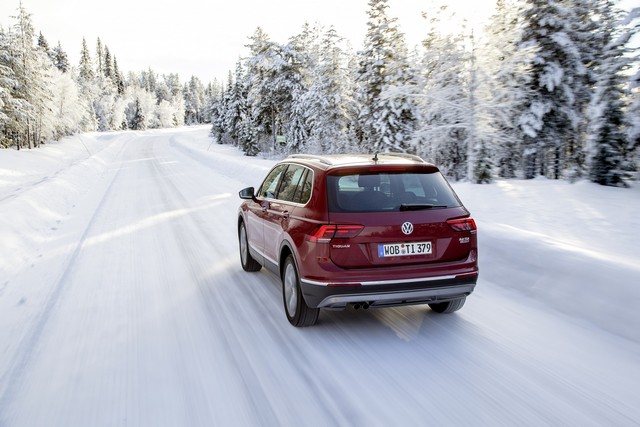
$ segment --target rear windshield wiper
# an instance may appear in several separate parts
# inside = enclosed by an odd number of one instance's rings
[[[425,210],[428,209],[444,208],[449,207],[445,205],[421,204],[401,204],[399,209],[402,211]]]

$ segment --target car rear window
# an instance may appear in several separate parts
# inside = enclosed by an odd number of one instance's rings
[[[440,172],[390,172],[388,173],[368,173],[327,176],[327,185],[329,204],[330,212],[371,212],[433,209],[457,207],[462,204]]]

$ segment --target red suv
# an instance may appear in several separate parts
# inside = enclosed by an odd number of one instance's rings
[[[278,163],[269,173],[257,191],[252,186],[239,192],[244,200],[239,209],[238,230],[241,263],[244,271],[257,271],[264,267],[281,277],[285,312],[290,323],[297,327],[316,324],[320,309],[336,310],[345,309],[347,305],[362,308],[417,304],[427,304],[439,314],[459,310],[474,289],[478,277],[476,224],[437,167],[416,156],[388,153],[376,155],[336,155],[328,156],[294,155]]]

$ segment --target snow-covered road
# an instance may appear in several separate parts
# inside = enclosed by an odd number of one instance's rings
[[[297,329],[289,325],[283,313],[279,281],[267,272],[244,273],[239,264],[235,226],[239,188],[258,184],[274,161],[241,157],[233,147],[210,145],[205,127],[169,131],[92,134],[71,160],[46,163],[49,169],[27,177],[0,175],[0,278],[0,426],[209,426],[298,425],[633,426],[640,425],[640,344],[625,327],[620,335],[594,324],[592,318],[557,309],[534,292],[504,285],[526,267],[481,258],[481,275],[477,289],[460,313],[437,316],[425,306],[322,313],[316,327]],[[479,217],[481,257],[498,253],[497,246],[505,244],[504,253],[518,251],[517,236],[500,235],[488,215]],[[571,250],[567,258],[581,264],[591,259]],[[621,305],[637,302],[637,294],[616,302]],[[633,277],[638,272],[629,261],[627,276]],[[459,191],[463,200],[470,189],[462,185]],[[483,221],[493,233],[482,234]],[[637,321],[629,315],[622,321]]]

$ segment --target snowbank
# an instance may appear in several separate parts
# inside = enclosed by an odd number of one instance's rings
[[[527,181],[500,181],[492,185],[458,184],[454,186],[478,223],[479,233],[481,279],[509,290],[515,290],[540,301],[579,320],[588,321],[599,327],[640,343],[640,313],[637,308],[640,303],[640,258],[636,249],[640,219],[640,189],[636,186],[630,189],[604,187],[587,182],[571,183],[542,179]]]

